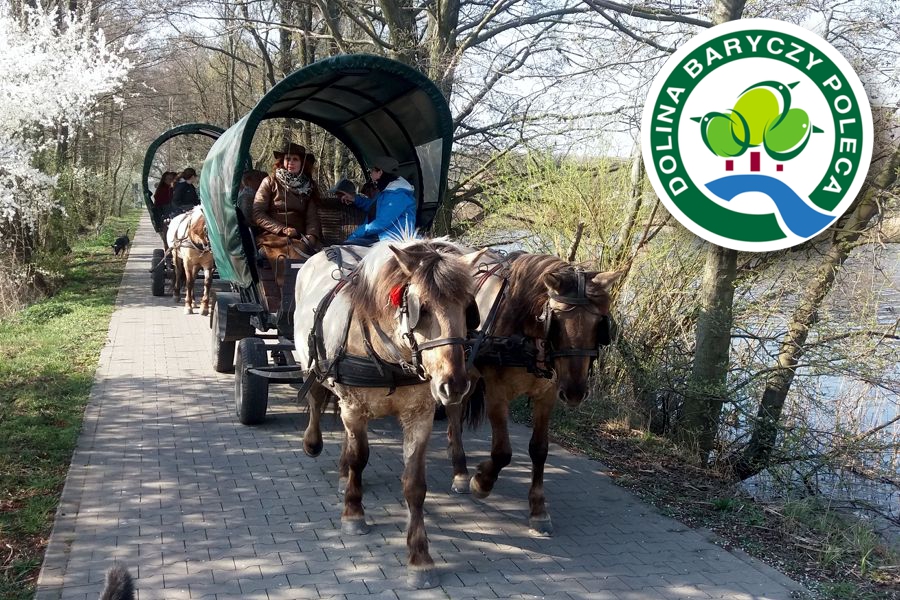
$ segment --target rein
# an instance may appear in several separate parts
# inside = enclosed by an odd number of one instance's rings
[[[542,378],[553,378],[553,364],[556,358],[565,357],[586,357],[596,361],[600,354],[599,348],[570,348],[554,350],[550,338],[552,321],[555,314],[573,310],[577,307],[593,305],[586,292],[587,284],[584,271],[576,268],[577,288],[575,295],[565,296],[550,293],[537,320],[544,324],[543,338],[531,338],[519,335],[507,336],[491,336],[500,307],[506,298],[509,282],[508,265],[510,261],[506,258],[485,271],[478,280],[479,291],[491,276],[502,277],[501,288],[492,305],[482,328],[472,341],[471,351],[467,363],[469,369],[478,362],[503,366],[522,367]],[[568,305],[566,309],[556,309],[551,306],[551,302]],[[539,348],[542,345],[546,350],[541,360]],[[505,265],[508,273],[498,274]]]
[[[184,218],[176,231],[176,235],[173,240],[173,247],[181,248],[186,247],[197,251],[203,254],[211,252],[211,248],[208,243],[202,243],[198,245],[191,237],[191,229],[194,223],[193,218]],[[185,228],[183,234],[180,230],[183,225]]]

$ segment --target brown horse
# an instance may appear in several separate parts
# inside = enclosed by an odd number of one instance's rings
[[[613,272],[583,272],[555,256],[522,254],[508,260],[492,253],[493,264],[479,266],[477,299],[484,326],[490,330],[474,360],[484,379],[484,402],[492,429],[491,458],[478,465],[475,475],[469,479],[461,437],[461,410],[459,406],[448,407],[448,449],[454,472],[452,489],[458,493],[472,492],[477,498],[485,498],[491,493],[500,472],[512,460],[508,426],[510,400],[525,395],[531,400],[533,408],[533,432],[529,445],[529,454],[532,460],[532,481],[529,493],[530,528],[539,535],[552,535],[552,523],[545,504],[543,477],[548,448],[550,415],[558,399],[570,407],[578,406],[587,395],[589,374],[602,342],[608,343],[610,287],[621,274]],[[470,418],[477,421],[477,411],[471,411]],[[491,318],[492,307],[497,316]]]
[[[359,264],[346,248],[332,249],[309,258],[298,274],[296,290],[295,333],[299,365],[308,369],[304,376],[319,380],[309,391],[310,421],[304,436],[304,450],[315,457],[323,449],[319,418],[329,391],[337,395],[346,436],[339,471],[347,476],[341,530],[346,534],[368,533],[362,502],[362,474],[369,457],[367,426],[369,419],[395,415],[403,427],[404,472],[401,480],[409,514],[407,540],[410,585],[419,588],[435,586],[434,562],[429,553],[423,511],[426,489],[426,446],[432,430],[435,400],[446,406],[459,404],[472,385],[465,364],[464,343],[475,312],[474,284],[470,274],[481,253],[464,257],[460,248],[447,242],[409,240],[392,244],[383,241],[368,249],[353,248],[364,256]],[[335,282],[341,264],[353,270]]]
[[[208,236],[205,217],[199,205],[192,210],[172,218],[167,233],[167,241],[172,253],[175,272],[173,287],[173,297],[176,303],[180,301],[182,287],[185,287],[185,314],[193,314],[194,300],[194,283],[201,267],[205,270],[204,291],[200,304],[201,315],[205,316],[209,314],[210,291],[212,282],[212,272],[215,265]]]

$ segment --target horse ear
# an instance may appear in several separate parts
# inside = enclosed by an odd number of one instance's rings
[[[416,257],[412,256],[408,251],[396,247],[390,244],[389,248],[395,256],[401,269],[406,276],[411,276],[415,269],[417,260]]]
[[[590,281],[594,284],[606,290],[607,290],[624,275],[624,272],[618,271],[613,271],[611,272],[593,273]]]
[[[479,263],[487,250],[487,248],[483,248],[477,251],[466,254],[460,257],[460,259],[466,266],[471,267],[476,267]]]
[[[542,282],[549,292],[560,295],[562,290],[563,279],[561,274],[552,272],[548,273],[545,273],[542,278]]]

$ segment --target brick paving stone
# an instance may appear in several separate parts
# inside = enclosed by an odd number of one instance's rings
[[[413,592],[406,587],[405,509],[400,482],[402,438],[393,420],[372,421],[370,462],[364,474],[364,501],[372,531],[368,536],[344,537],[340,531],[341,498],[336,484],[341,424],[329,415],[324,420],[325,450],[317,460],[304,456],[300,442],[307,418],[290,387],[272,385],[266,423],[246,428],[234,419],[233,375],[215,374],[211,367],[209,318],[187,314],[169,298],[150,295],[149,258],[161,242],[145,217],[135,236],[78,441],[39,578],[36,600],[97,598],[105,571],[117,561],[132,569],[140,600],[190,598],[291,600],[304,598],[445,599],[535,597],[608,600],[743,598],[789,599],[797,584],[746,557],[713,545],[705,534],[672,521],[612,483],[603,465],[551,445],[544,485],[555,530],[554,538],[533,538],[527,527],[527,488],[530,477],[527,427],[510,425],[514,455],[487,501],[450,493],[451,470],[445,454],[444,423],[438,423],[429,448],[426,525],[441,587]],[[489,455],[489,430],[465,433],[470,470]]]

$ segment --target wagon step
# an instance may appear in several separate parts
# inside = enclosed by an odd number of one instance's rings
[[[271,366],[251,368],[247,369],[247,372],[257,376],[283,383],[303,383],[303,378],[297,366],[295,365],[288,365],[280,366],[275,365]]]

